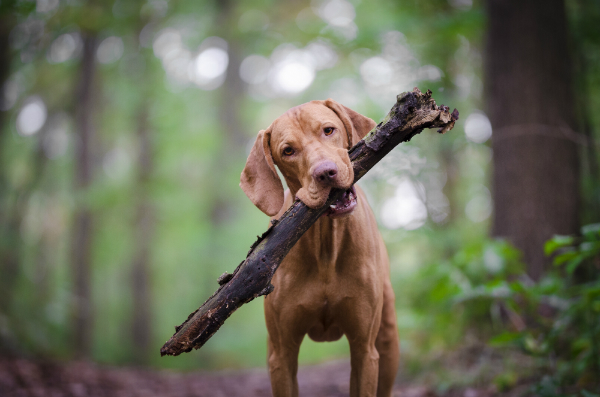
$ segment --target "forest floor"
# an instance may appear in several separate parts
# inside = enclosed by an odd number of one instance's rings
[[[58,362],[15,358],[0,358],[0,397],[23,397],[27,396],[44,397],[154,397],[222,397],[230,397],[241,396],[248,397],[271,396],[270,385],[266,369],[252,369],[209,372],[179,372],[122,367],[111,367],[83,361]],[[350,367],[348,360],[341,360],[310,366],[304,366],[299,369],[298,379],[301,396],[320,397],[348,396]],[[479,387],[450,387],[442,391],[420,384],[414,384],[410,381],[399,379],[394,388],[393,397],[469,397],[520,396],[527,392],[528,385],[514,385],[510,393],[498,393],[495,386]],[[417,378],[416,382],[426,383]]]

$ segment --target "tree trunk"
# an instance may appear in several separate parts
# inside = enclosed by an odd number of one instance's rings
[[[150,281],[151,277],[150,264],[150,250],[154,227],[154,210],[150,201],[148,187],[153,166],[152,156],[154,152],[148,124],[148,106],[145,102],[138,116],[138,146],[139,154],[136,192],[137,196],[136,203],[136,216],[134,229],[135,237],[135,250],[132,264],[131,283],[131,288],[133,296],[132,325],[132,340],[134,363],[141,364],[146,363],[150,350],[151,336],[151,300]]]
[[[20,229],[23,213],[23,203],[22,198],[12,192],[10,188],[8,179],[4,169],[6,165],[4,158],[0,157],[1,166],[0,171],[0,280],[0,316],[8,316],[12,304],[13,292],[19,273],[19,266],[22,246],[21,242]],[[12,57],[10,46],[10,33],[14,25],[14,14],[7,12],[0,16],[0,94],[9,76]],[[4,146],[7,140],[11,138],[8,127],[4,124],[8,119],[4,110],[0,110],[0,155],[6,152]],[[0,351],[14,349],[13,342],[0,337]]]
[[[563,0],[537,0],[524,2],[515,0],[488,0],[487,7],[489,23],[486,65],[487,98],[490,118],[494,130],[492,142],[494,167],[493,176],[493,190],[495,209],[492,235],[509,239],[523,252],[529,275],[536,281],[543,275],[549,262],[543,251],[543,243],[555,234],[576,233],[578,229],[579,175],[577,136],[574,132],[574,105],[571,74],[571,59],[568,48],[567,25]]]
[[[216,93],[218,113],[221,136],[220,144],[211,162],[210,179],[206,181],[211,190],[209,213],[211,231],[207,246],[206,256],[211,258],[215,266],[206,266],[203,271],[204,284],[202,288],[209,292],[213,287],[214,280],[220,273],[218,264],[227,263],[227,231],[228,223],[232,222],[236,206],[234,198],[230,190],[222,187],[222,181],[234,176],[239,177],[239,163],[230,159],[240,159],[244,158],[243,152],[246,145],[245,133],[242,126],[241,116],[244,94],[244,86],[239,75],[240,57],[240,44],[235,32],[229,27],[236,24],[235,0],[220,0],[215,2],[216,12],[215,34],[227,41],[229,59],[225,81]],[[205,356],[205,360],[210,360],[211,356]]]
[[[93,229],[93,215],[85,199],[83,203],[78,203],[74,216],[74,223],[72,233],[72,264],[74,307],[73,342],[75,355],[79,357],[88,357],[91,351],[91,346],[93,322],[93,314],[91,296],[91,272]],[[76,89],[75,120],[77,139],[75,147],[75,190],[80,196],[92,185],[94,160],[93,156],[94,130],[92,124],[94,104],[94,86],[95,64],[96,38],[93,34],[84,35],[83,53],[80,67],[78,84]]]
[[[8,189],[6,176],[3,169],[0,178],[0,212],[0,273],[3,275],[0,278],[0,315],[6,315],[9,310],[12,286],[14,277],[18,268],[18,261],[15,263],[15,258],[14,245],[9,240],[14,232],[13,225],[9,217],[7,197]],[[8,78],[11,59],[9,43],[9,37],[12,25],[8,23],[9,15],[0,15],[0,89],[3,89]],[[4,124],[5,119],[5,112],[0,109],[0,155],[3,151],[4,141],[6,140],[5,133],[8,130]],[[5,341],[0,340],[0,349],[3,349]]]

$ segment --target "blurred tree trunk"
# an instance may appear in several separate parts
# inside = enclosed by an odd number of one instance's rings
[[[239,38],[235,10],[236,0],[220,0],[215,2],[217,12],[214,31],[216,35],[226,40],[228,44],[228,55],[229,59],[224,85],[215,94],[217,102],[220,129],[219,133],[221,137],[220,144],[212,160],[210,175],[210,179],[206,181],[210,194],[211,203],[209,209],[211,231],[207,246],[206,257],[210,258],[211,264],[203,268],[203,287],[208,295],[214,290],[216,278],[223,272],[230,261],[228,261],[230,250],[228,246],[227,229],[228,223],[235,219],[235,205],[233,188],[237,188],[237,183],[224,185],[223,180],[232,180],[235,174],[239,180],[241,169],[237,160],[244,159],[244,152],[245,142],[241,119],[242,102],[245,94],[244,87],[239,75],[239,70],[242,44]],[[212,358],[210,350],[206,350],[204,354],[204,360],[209,362]]]
[[[216,25],[218,34],[227,41],[229,61],[226,73],[226,79],[219,93],[218,112],[223,138],[218,155],[215,158],[217,163],[216,167],[222,173],[238,173],[242,171],[237,169],[237,163],[231,159],[244,158],[243,154],[246,141],[241,119],[242,102],[245,95],[244,86],[239,74],[239,70],[241,62],[243,44],[235,28],[231,30],[231,26],[237,26],[234,0],[222,0],[217,2],[218,12]],[[229,216],[227,206],[231,206],[231,196],[225,189],[215,189],[216,194],[221,196],[216,198],[216,205],[212,217],[216,224],[223,223]],[[217,178],[213,179],[220,186],[220,182]]]
[[[135,189],[136,195],[136,214],[134,230],[135,236],[134,258],[132,262],[131,285],[133,297],[132,336],[133,355],[135,364],[142,364],[146,362],[150,351],[151,331],[150,250],[154,227],[154,210],[149,198],[149,184],[153,166],[153,147],[148,124],[148,104],[144,103],[138,115],[138,127],[137,134],[139,150],[137,180]]]
[[[95,34],[84,34],[83,43],[83,53],[80,65],[79,80],[76,88],[75,105],[75,122],[77,137],[75,148],[75,190],[82,201],[78,203],[75,211],[72,240],[72,263],[74,308],[73,341],[75,354],[79,357],[89,356],[91,349],[93,322],[93,314],[91,296],[91,272],[93,229],[93,214],[84,195],[92,184],[94,163],[93,149],[94,137],[94,129],[92,124],[94,113],[94,98],[95,54],[97,42]]]
[[[240,56],[241,44],[236,33],[237,29],[231,29],[230,26],[236,26],[234,9],[235,1],[231,0],[223,0],[216,3],[217,11],[216,33],[227,41],[229,59],[225,81],[218,93],[218,113],[222,139],[218,150],[213,159],[210,184],[214,184],[211,188],[212,196],[212,203],[210,211],[211,224],[216,232],[211,234],[212,240],[209,244],[210,258],[217,262],[223,262],[223,253],[228,251],[226,246],[219,246],[227,240],[222,237],[222,228],[228,220],[233,219],[234,204],[232,198],[231,190],[222,184],[222,179],[240,172],[237,168],[238,163],[234,159],[243,158],[243,149],[245,144],[240,114],[244,95],[244,86],[239,76]],[[213,290],[216,273],[207,274],[207,285],[208,291]],[[218,267],[214,271],[219,272]]]
[[[13,16],[7,13],[5,14],[0,14],[0,87],[2,95],[3,95],[4,86],[10,74],[11,56],[9,40],[10,35],[13,25],[10,20],[11,20]],[[0,127],[4,128],[5,112],[6,111],[0,110]]]
[[[598,52],[600,44],[596,39],[595,46],[590,39],[597,28],[600,15],[600,9],[596,0],[577,0],[574,15],[572,42],[576,54],[574,58],[575,72],[575,90],[577,94],[576,101],[577,105],[576,112],[580,127],[586,139],[586,147],[584,159],[585,166],[582,170],[582,179],[587,182],[584,186],[583,193],[583,212],[582,222],[595,222],[600,220],[600,170],[598,162],[598,152],[594,137],[594,130],[592,114],[594,105],[593,97],[591,93],[593,85],[589,78],[598,72],[598,65],[594,65],[594,58]]]
[[[543,252],[543,243],[554,234],[576,233],[578,229],[579,181],[579,163],[574,124],[574,104],[572,88],[571,57],[569,53],[566,14],[563,0],[537,0],[524,2],[515,0],[489,0],[487,4],[488,28],[486,71],[487,97],[490,117],[494,131],[492,143],[494,167],[493,176],[493,190],[495,209],[492,235],[509,238],[523,252],[529,275],[536,281],[542,276],[549,262]]]
[[[0,172],[0,279],[0,315],[6,315],[10,309],[14,285],[18,275],[19,267],[21,242],[19,230],[22,218],[22,207],[19,202],[19,197],[12,196],[8,182],[5,168],[4,158],[0,158],[1,167]],[[8,12],[0,15],[0,94],[3,94],[4,87],[9,77],[12,57],[9,43],[10,33],[14,25],[14,15]],[[9,131],[5,123],[7,119],[5,111],[0,110],[0,155],[4,153],[4,145]],[[9,348],[10,342],[0,338],[0,351]]]

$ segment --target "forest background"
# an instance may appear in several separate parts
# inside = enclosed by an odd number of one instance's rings
[[[158,349],[178,325],[216,289],[218,275],[234,269],[269,221],[238,189],[240,172],[257,133],[287,109],[310,100],[331,98],[379,122],[400,93],[416,87],[432,90],[437,103],[460,109],[461,119],[452,132],[442,137],[428,130],[393,151],[361,181],[377,218],[390,255],[405,373],[417,376],[425,368],[444,371],[440,357],[469,348],[501,355],[502,366],[484,376],[500,388],[515,386],[523,378],[540,380],[541,384],[599,392],[600,354],[600,171],[599,164],[600,82],[600,3],[594,0],[530,1],[430,0],[196,1],[178,0],[0,0],[0,354],[61,359],[86,358],[100,363],[182,369],[244,368],[265,365],[266,335],[260,298],[240,309],[201,350],[175,358],[159,358]],[[346,341],[319,345],[306,339],[299,354],[301,365],[349,356]],[[480,381],[484,368],[472,374],[439,375],[438,384]]]

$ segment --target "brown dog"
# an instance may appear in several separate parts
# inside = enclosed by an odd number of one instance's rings
[[[390,282],[387,252],[377,228],[374,216],[361,189],[353,186],[353,171],[347,150],[361,139],[375,126],[375,122],[329,99],[325,101],[314,101],[292,108],[273,122],[267,130],[260,131],[242,173],[240,186],[256,206],[270,217],[279,218],[297,197],[312,209],[324,205],[332,187],[346,189],[346,194],[302,236],[283,261],[273,278],[274,291],[265,298],[265,314],[268,333],[268,363],[274,397],[298,395],[297,373],[299,348],[306,333],[315,341],[335,341],[346,335],[350,345],[351,359],[350,396],[390,396],[398,367],[399,352],[393,291]],[[285,193],[274,166],[278,166],[289,188]]]

